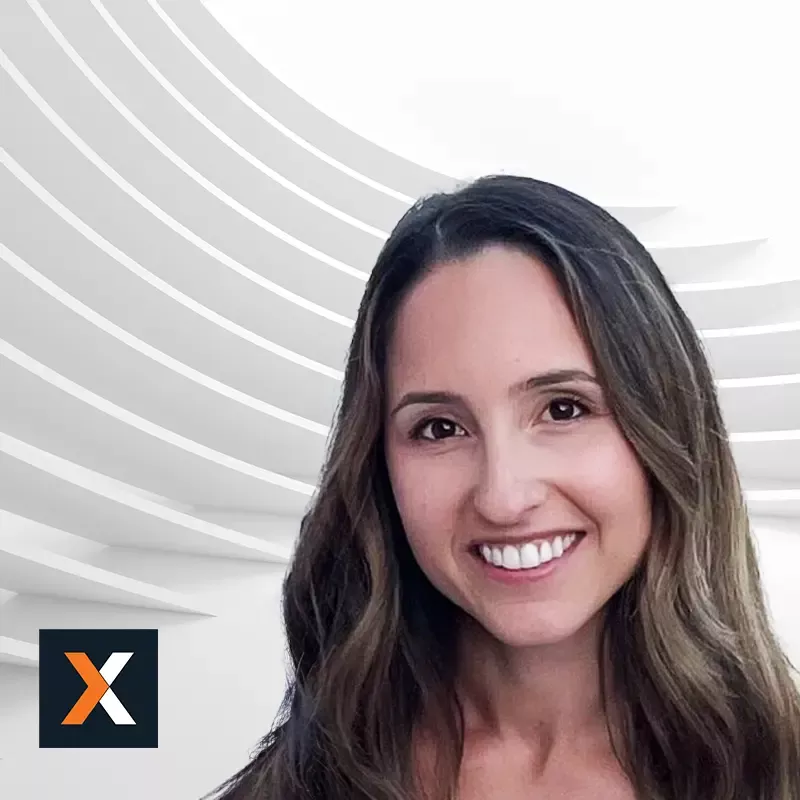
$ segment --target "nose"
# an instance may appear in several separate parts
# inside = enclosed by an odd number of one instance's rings
[[[474,505],[479,514],[492,524],[499,526],[508,526],[519,523],[528,513],[545,502],[549,489],[547,474],[546,454],[538,453],[521,433],[517,432],[499,441],[494,439],[484,445],[479,477],[474,492]]]

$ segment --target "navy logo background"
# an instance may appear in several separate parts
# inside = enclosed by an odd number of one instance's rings
[[[158,698],[157,629],[41,629],[39,633],[39,748],[154,748],[158,746]],[[98,672],[113,652],[129,652],[133,654],[110,687],[136,724],[116,725],[99,702],[81,725],[63,725],[62,722],[87,688],[87,684],[64,653],[84,651]]]

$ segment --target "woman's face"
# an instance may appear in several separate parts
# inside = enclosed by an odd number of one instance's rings
[[[592,380],[594,363],[546,266],[517,250],[493,246],[472,257],[435,267],[411,292],[400,309],[389,353],[385,449],[393,492],[412,551],[431,583],[503,643],[517,647],[553,643],[571,636],[590,621],[633,573],[650,535],[650,500],[646,477],[635,454],[610,413],[600,386]]]

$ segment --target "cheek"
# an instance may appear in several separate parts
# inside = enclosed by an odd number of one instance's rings
[[[387,460],[394,498],[408,539],[412,549],[421,562],[428,562],[433,558],[441,558],[441,550],[450,541],[455,518],[463,499],[464,487],[460,476],[461,472],[451,458],[435,465],[428,457],[423,464],[414,464],[414,458],[405,454],[397,456],[387,453]]]
[[[650,494],[646,474],[635,453],[626,440],[620,434],[597,454],[597,459],[587,459],[580,474],[581,506],[589,513],[601,532],[601,548],[608,553],[614,553],[626,560],[638,557],[649,539],[651,522]]]
[[[455,499],[446,476],[441,476],[436,480],[432,480],[428,470],[400,469],[394,473],[390,472],[395,499],[401,516],[408,530],[435,526],[451,512]]]

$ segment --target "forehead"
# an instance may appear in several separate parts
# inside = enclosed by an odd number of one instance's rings
[[[388,372],[390,394],[403,389],[411,382],[417,388],[464,390],[466,381],[478,381],[487,386],[497,381],[510,385],[526,375],[555,368],[593,369],[590,354],[559,291],[557,282],[548,268],[537,259],[518,250],[495,246],[462,260],[437,265],[407,296],[399,310],[389,351]]]

